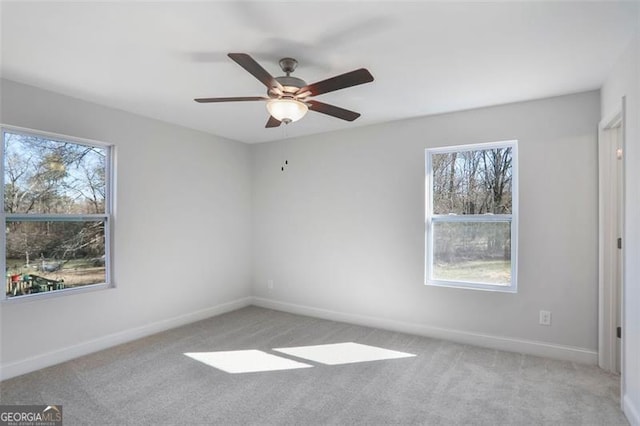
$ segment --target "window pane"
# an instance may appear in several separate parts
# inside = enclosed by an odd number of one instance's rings
[[[62,142],[35,136],[5,132],[4,140],[5,156],[4,155],[5,212],[10,213],[79,214],[96,214],[105,213],[105,170],[107,149],[67,142]]]
[[[473,282],[503,285],[509,285],[511,281],[511,222],[433,222],[433,249],[434,253],[432,278],[436,280]]]
[[[433,214],[512,214],[512,147],[494,149],[465,151],[437,154],[432,154],[433,188]]]
[[[61,222],[42,221],[9,221],[6,225],[6,245],[7,297],[19,295],[45,292],[106,282],[105,263],[105,225],[103,221]]]

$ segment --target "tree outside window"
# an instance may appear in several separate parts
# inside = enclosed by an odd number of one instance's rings
[[[426,156],[427,186],[426,237],[427,243],[426,284],[508,291],[516,291],[517,181],[517,145],[515,141],[505,142],[433,149],[429,149]]]
[[[7,283],[5,296],[9,298],[53,291],[67,290],[90,285],[108,283],[109,199],[109,183],[110,147],[57,138],[5,128],[3,132],[3,217],[5,225],[4,256]]]

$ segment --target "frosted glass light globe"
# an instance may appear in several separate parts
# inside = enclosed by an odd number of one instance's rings
[[[285,123],[298,121],[300,119],[308,112],[308,106],[302,102],[292,99],[275,99],[268,102],[266,106],[271,116],[280,121]]]

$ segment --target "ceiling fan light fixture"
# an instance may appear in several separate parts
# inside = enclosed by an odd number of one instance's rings
[[[270,115],[264,128],[275,128],[285,124],[300,120],[310,110],[347,121],[353,121],[360,117],[359,113],[315,100],[310,98],[327,93],[371,82],[375,79],[367,69],[362,68],[310,84],[299,78],[290,74],[296,69],[297,61],[292,58],[284,58],[280,60],[280,65],[285,76],[274,77],[249,55],[245,53],[228,53],[229,57],[267,87],[267,96],[237,97],[195,98],[195,102],[204,103],[254,101],[267,101],[266,106]]]
[[[271,116],[280,121],[285,123],[294,122],[304,117],[308,110],[308,106],[304,103],[293,99],[275,99],[267,102],[266,106],[268,111]]]

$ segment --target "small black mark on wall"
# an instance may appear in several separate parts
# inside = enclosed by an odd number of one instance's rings
[[[285,160],[284,164],[285,165],[281,166],[281,171],[284,171],[285,170],[285,166],[289,165],[288,164],[288,160]]]

